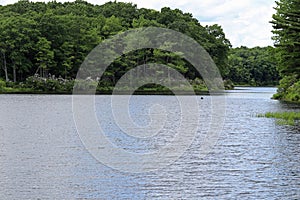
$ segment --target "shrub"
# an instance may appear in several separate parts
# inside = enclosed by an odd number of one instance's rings
[[[300,80],[296,78],[298,77],[295,75],[290,75],[292,76],[287,76],[282,79],[278,88],[277,92],[278,93],[273,96],[274,99],[279,99],[287,101],[300,102]]]
[[[0,79],[0,89],[2,89],[2,88],[6,87],[6,82]]]
[[[38,92],[60,93],[68,93],[72,92],[73,87],[74,83],[74,80],[67,80],[60,77],[58,78],[53,77],[55,76],[48,78],[44,78],[40,77],[37,75],[29,77],[28,77],[23,85],[23,87],[32,89],[33,91]]]

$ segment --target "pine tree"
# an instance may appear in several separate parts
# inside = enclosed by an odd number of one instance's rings
[[[274,8],[277,12],[273,15],[273,19],[271,22],[273,25],[274,30],[272,32],[276,35],[272,38],[275,42],[275,45],[277,48],[279,56],[280,54],[279,64],[278,68],[282,75],[291,75],[295,74],[296,76],[300,77],[300,0],[280,0],[275,2],[278,5]]]

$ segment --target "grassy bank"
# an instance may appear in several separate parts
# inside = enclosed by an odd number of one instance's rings
[[[272,118],[278,119],[277,122],[278,124],[283,125],[294,125],[299,124],[300,116],[300,112],[267,112],[269,113],[262,114],[258,114],[257,117],[261,117]]]

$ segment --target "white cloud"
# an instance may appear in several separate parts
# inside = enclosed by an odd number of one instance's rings
[[[179,8],[185,12],[192,13],[203,25],[218,24],[222,26],[227,37],[235,47],[240,45],[251,47],[272,45],[273,43],[271,39],[272,33],[271,34],[272,27],[270,23],[272,15],[274,12],[273,8],[275,4],[275,0],[188,0],[182,1],[164,0],[166,1],[156,0],[147,1],[139,0],[118,0],[124,2],[131,2],[137,5],[139,8],[144,7],[159,10],[163,7]],[[86,0],[89,2],[95,4],[104,4],[108,0]],[[10,3],[14,3],[18,0],[0,0],[0,5],[5,5]],[[59,2],[63,2],[64,0],[58,0]]]

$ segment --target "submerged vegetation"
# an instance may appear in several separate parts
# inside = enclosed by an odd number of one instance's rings
[[[300,112],[267,112],[269,113],[262,114],[258,114],[257,117],[260,117],[273,118],[277,119],[277,123],[280,125],[294,125],[299,124],[300,116]]]

